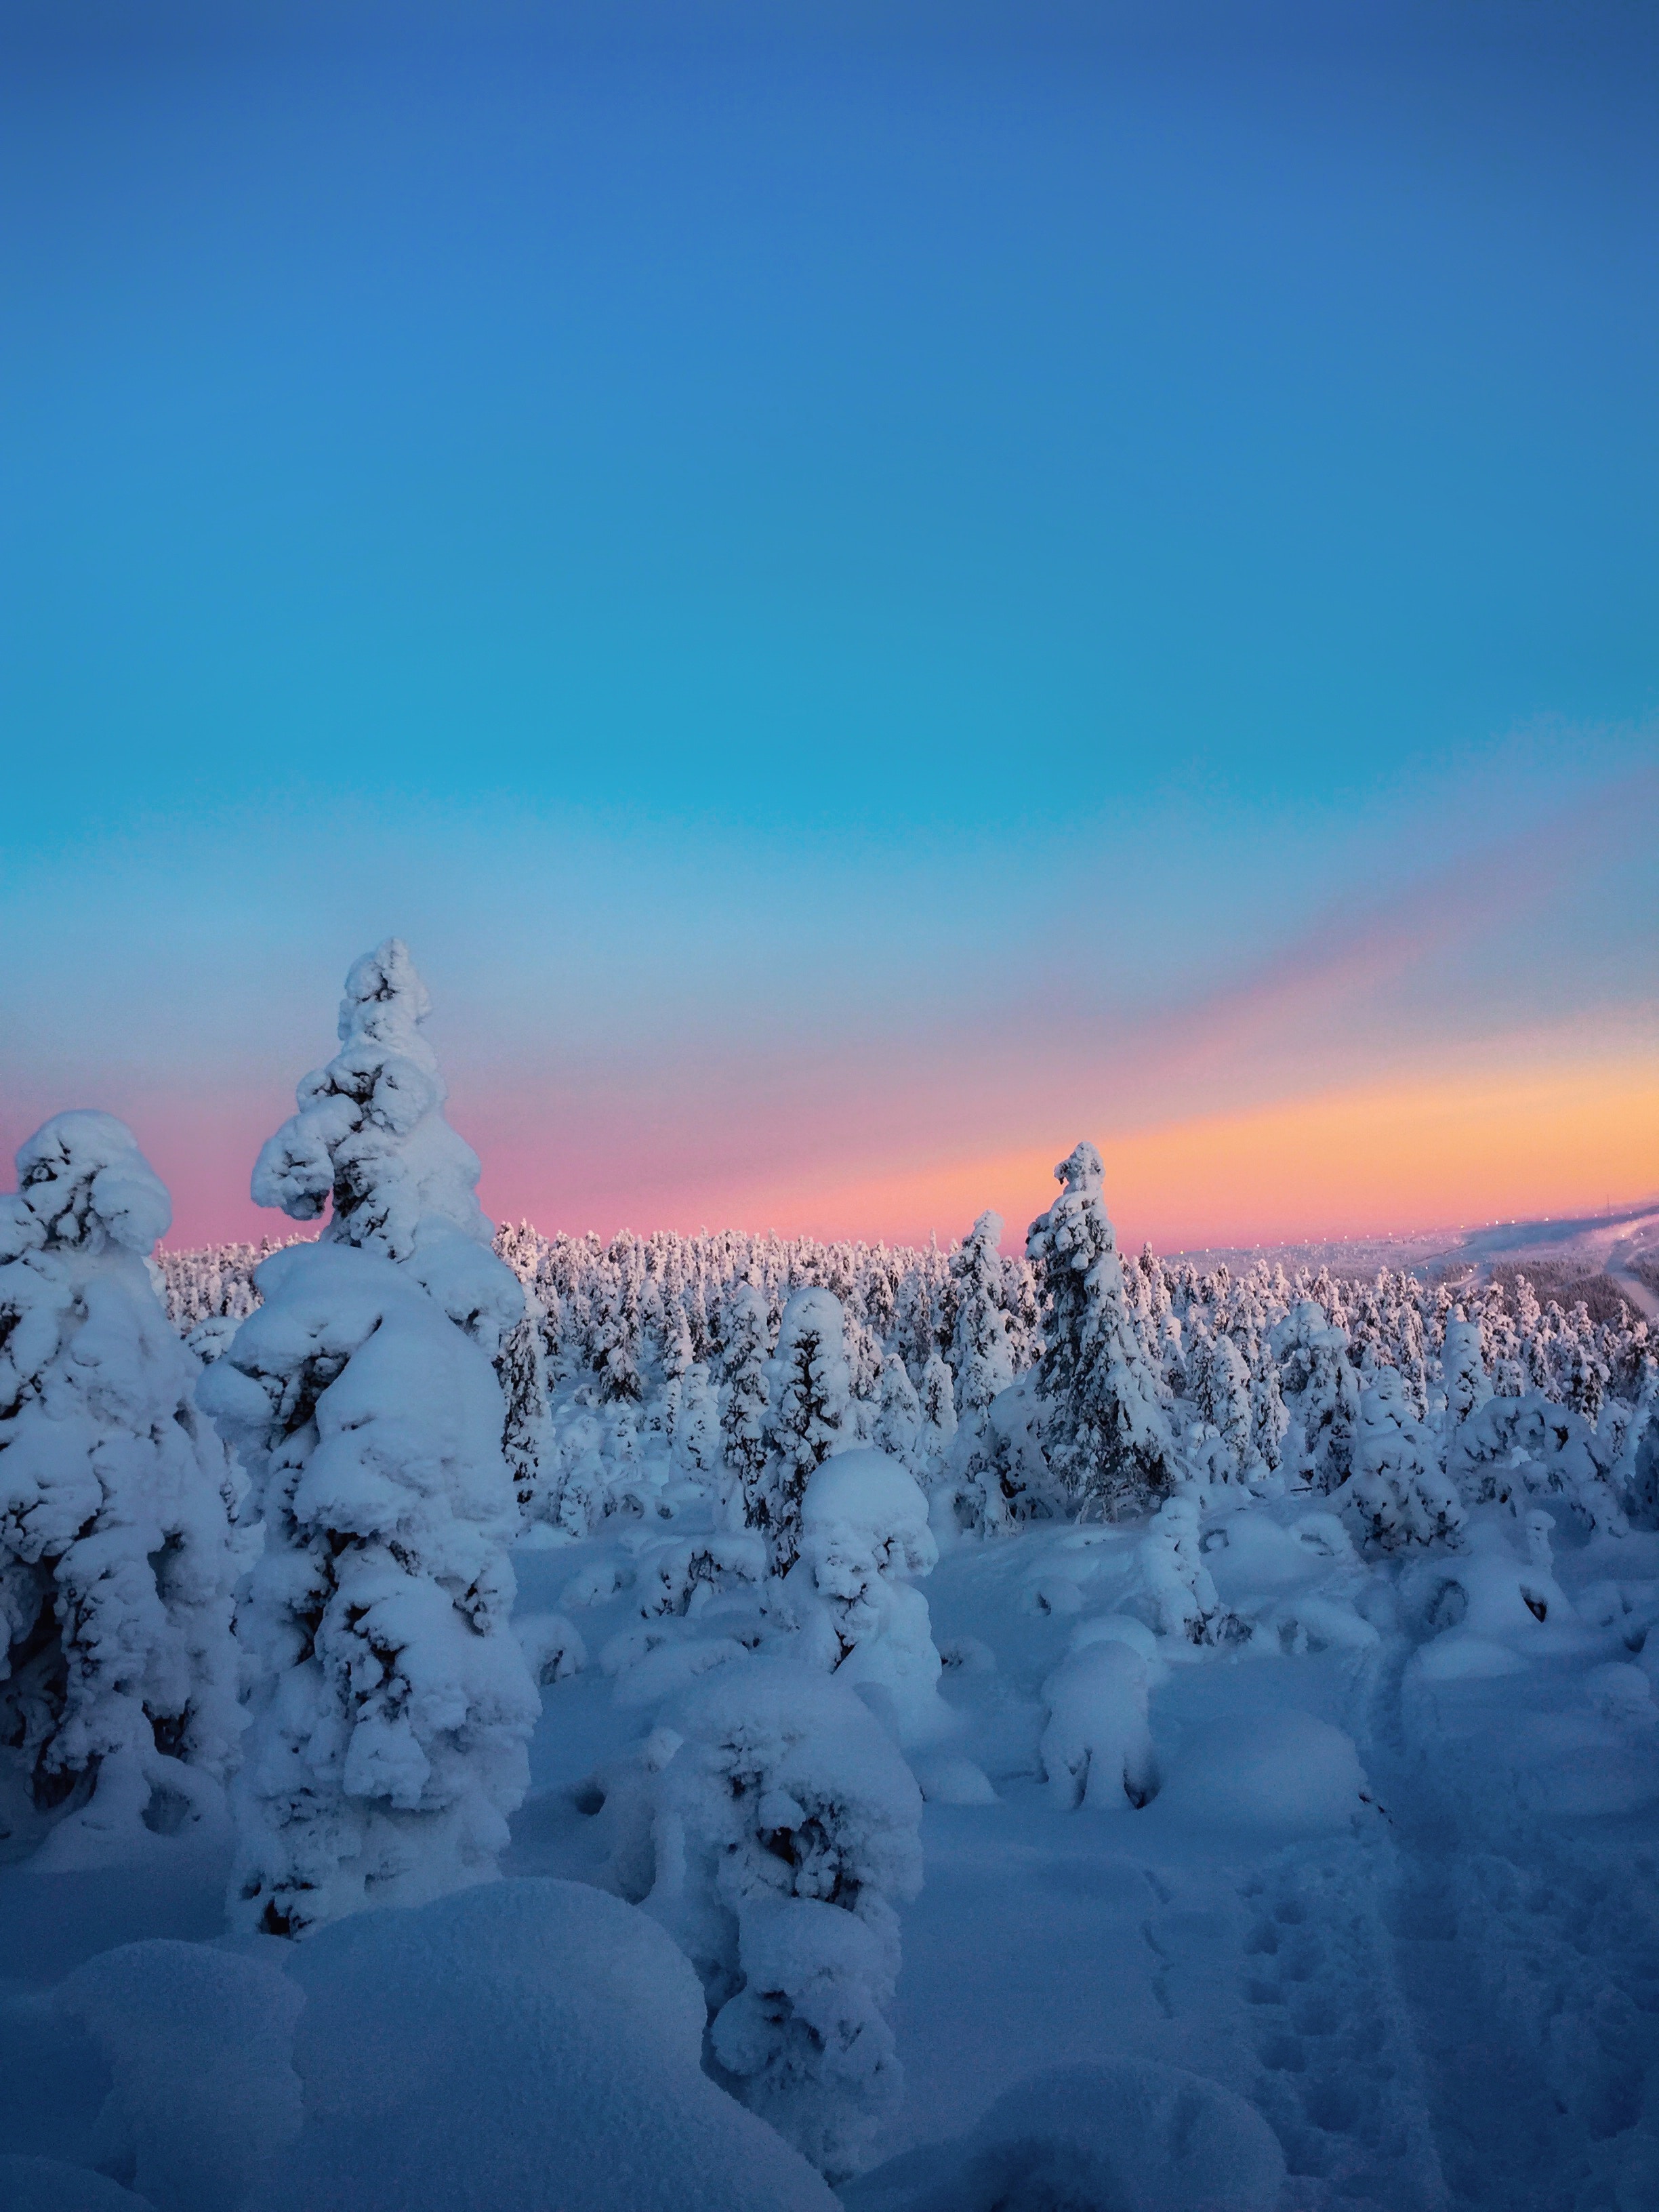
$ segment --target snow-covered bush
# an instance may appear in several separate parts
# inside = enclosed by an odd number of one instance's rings
[[[1145,1658],[1121,1641],[1105,1638],[1085,1643],[1071,1650],[1044,1683],[1042,1695],[1048,1716],[1040,1745],[1051,1802],[1066,1811],[1082,1804],[1095,1811],[1108,1812],[1141,1808],[1157,1793],[1157,1767],[1147,1722],[1147,1666]]]
[[[933,1740],[949,1726],[950,1715],[937,1693],[941,1664],[932,1638],[927,1602],[907,1577],[930,1573],[939,1557],[924,1494],[903,1467],[878,1450],[863,1449],[831,1456],[810,1479],[803,1502],[800,1554],[783,1584],[782,1603],[800,1636],[804,1657],[861,1692],[907,1746]]]
[[[1063,1194],[1031,1226],[1027,1248],[1043,1288],[1045,1346],[1036,1384],[1045,1408],[1044,1443],[1049,1462],[1063,1486],[1084,1512],[1112,1515],[1143,1506],[1167,1489],[1173,1477],[1175,1447],[1135,1331],[1125,1307],[1122,1272],[1101,1191],[1102,1164],[1095,1147],[1082,1142],[1054,1171]]]
[[[520,1516],[503,1447],[503,1398],[491,1364],[525,1314],[523,1286],[490,1249],[490,1230],[473,1196],[479,1164],[441,1118],[443,1086],[419,1028],[428,1002],[403,947],[394,939],[351,969],[340,1016],[343,1053],[300,1086],[301,1113],[261,1152],[253,1192],[305,1218],[333,1198],[336,1210],[317,1244],[290,1247],[262,1264],[257,1283],[264,1302],[204,1379],[199,1394],[252,1477],[266,1537],[239,1626],[256,1668],[246,1763],[235,1792],[240,1837],[231,1910],[236,1925],[293,1936],[369,1903],[421,1901],[490,1875],[527,1782],[526,1745],[538,1709],[535,1687],[507,1623],[514,1588],[507,1553]]]
[[[1448,1480],[1463,1501],[1470,1504],[1506,1501],[1517,1493],[1563,1497],[1586,1528],[1625,1533],[1625,1510],[1607,1478],[1628,1455],[1627,1440],[1609,1428],[1604,1436],[1569,1408],[1531,1391],[1522,1397],[1494,1395],[1476,1407],[1451,1434],[1446,1457]]]
[[[896,2100],[902,2081],[888,2019],[899,1962],[898,1905],[921,1885],[920,1792],[897,1750],[860,1698],[840,1680],[785,1659],[738,1656],[719,1667],[665,1711],[630,1777],[612,1781],[622,1800],[617,1857],[623,1884],[676,1936],[701,1975],[711,2017],[710,2047],[720,2078],[832,2179],[856,2168],[873,2127]]]
[[[785,1574],[794,1562],[799,1546],[801,1504],[810,1476],[831,1453],[855,1441],[843,1314],[839,1300],[828,1291],[811,1289],[794,1292],[783,1312],[775,1352],[769,1364],[764,1435],[768,1450],[747,1518],[769,1537],[776,1571]]]
[[[1413,1546],[1455,1540],[1466,1516],[1455,1487],[1441,1470],[1432,1435],[1413,1411],[1401,1375],[1391,1367],[1375,1368],[1362,1395],[1353,1449],[1353,1471],[1334,1500],[1358,1540],[1382,1553],[1398,1552]]]
[[[222,1446],[197,1413],[192,1394],[200,1368],[168,1324],[144,1259],[171,1217],[167,1194],[124,1124],[101,1113],[78,1110],[52,1118],[17,1152],[18,1194],[0,1200],[0,1607],[8,1646],[0,1659],[0,1752],[34,1813],[58,1821],[42,1863],[65,1865],[125,1856],[148,1844],[148,1830],[164,1832],[215,1815],[240,1727],[230,1632],[232,1474]]]
[[[1229,1644],[1246,1638],[1250,1631],[1222,1603],[1200,1551],[1199,1508],[1190,1495],[1177,1494],[1166,1498],[1139,1545],[1139,1571],[1160,1634],[1182,1637],[1196,1645]]]

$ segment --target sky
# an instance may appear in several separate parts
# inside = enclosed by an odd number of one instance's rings
[[[959,5],[511,4],[16,0],[0,21],[0,1146],[72,1104],[121,1114],[174,1192],[174,1243],[283,1231],[246,1194],[252,1157],[332,1042],[339,984],[356,954],[397,933],[427,975],[454,1123],[482,1154],[485,1206],[546,1230],[720,1226],[946,1241],[994,1205],[1016,1239],[1079,1136],[1100,1144],[1119,1230],[1173,1249],[1583,1211],[1659,1194],[1659,15],[1636,4]]]

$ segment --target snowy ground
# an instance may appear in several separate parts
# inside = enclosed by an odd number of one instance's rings
[[[943,1749],[989,1777],[995,1802],[927,1805],[925,1887],[902,1914],[904,1958],[895,2019],[908,2088],[872,2170],[842,2192],[855,2212],[994,2203],[952,2185],[964,2136],[1026,2077],[1074,2063],[1151,2058],[1223,2085],[1265,2117],[1285,2155],[1277,2206],[1651,2211],[1659,2191],[1659,1649],[1637,1650],[1659,1607],[1659,1535],[1582,1536],[1564,1510],[1554,1516],[1553,1571],[1531,1565],[1512,1516],[1478,1516],[1473,1551],[1401,1570],[1346,1556],[1307,1497],[1243,1502],[1206,1516],[1206,1557],[1224,1601],[1255,1626],[1246,1643],[1213,1650],[1160,1637],[1150,1717],[1161,1786],[1148,1805],[1058,1810],[1042,1779],[1042,1686],[1082,1626],[1141,1602],[1140,1526],[1041,1528],[951,1547],[924,1586],[957,1732]],[[50,1993],[77,1963],[116,1944],[161,1935],[206,1944],[222,1933],[222,1860],[161,1853],[149,1869],[50,1876],[15,1864],[0,1875],[0,2150],[94,2165],[107,2074]],[[632,1572],[635,1534],[517,1552],[521,1616],[561,1609],[580,1626],[589,1663],[544,1688],[532,1794],[517,1819],[507,1874],[605,1881],[602,1829],[582,1785],[652,1725],[613,1639],[638,1638],[638,1588],[583,1606],[576,1599]],[[1153,2192],[1135,2203],[1191,2208],[1212,2199]],[[1098,2200],[1049,2194],[1006,2200],[1045,2208]],[[1522,1586],[1547,1593],[1544,1620],[1520,1601]]]
[[[925,1890],[906,1912],[896,2022],[908,2094],[885,2147],[895,2163],[845,2191],[849,2206],[901,2206],[950,2161],[927,2147],[963,2134],[1021,2076],[1075,2061],[1152,2057],[1228,2085],[1266,2115],[1286,2154],[1285,2206],[1651,2207],[1659,2199],[1659,1721],[1650,1694],[1659,1650],[1633,1662],[1628,1642],[1659,1601],[1659,1537],[1556,1540],[1557,1581],[1576,1618],[1537,1623],[1516,1605],[1492,1638],[1457,1627],[1425,1638],[1405,1621],[1395,1575],[1311,1559],[1283,1534],[1307,1502],[1249,1506],[1206,1553],[1224,1600],[1261,1622],[1292,1620],[1299,1591],[1337,1589],[1380,1626],[1375,1644],[1289,1654],[1269,1625],[1229,1653],[1174,1644],[1151,1714],[1164,1786],[1144,1810],[1056,1812],[1040,1782],[1041,1687],[1081,1620],[1112,1610],[1133,1590],[1138,1529],[1068,1529],[956,1548],[925,1585],[965,1754],[993,1778],[997,1802],[927,1806]],[[597,1666],[552,1688],[534,1750],[535,1791],[517,1823],[514,1871],[596,1874],[572,1790],[640,1727]],[[605,1546],[520,1555],[525,1605],[553,1605]],[[594,1652],[631,1620],[628,1593],[577,1616]]]

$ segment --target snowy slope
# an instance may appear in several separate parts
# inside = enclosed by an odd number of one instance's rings
[[[1224,1262],[1236,1272],[1261,1260],[1287,1267],[1326,1266],[1337,1276],[1364,1279],[1383,1267],[1442,1275],[1473,1274],[1483,1280],[1495,1266],[1541,1263],[1587,1274],[1626,1267],[1634,1257],[1659,1255],[1659,1206],[1646,1203],[1594,1215],[1500,1222],[1474,1226],[1440,1227],[1387,1236],[1236,1248],[1211,1248],[1173,1255],[1206,1268]]]

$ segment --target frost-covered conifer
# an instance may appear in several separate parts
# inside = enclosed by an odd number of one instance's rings
[[[694,1360],[680,1379],[668,1433],[674,1457],[684,1470],[693,1475],[714,1474],[721,1460],[721,1441],[718,1401],[707,1366]]]
[[[1343,1330],[1329,1324],[1325,1309],[1316,1300],[1301,1300],[1271,1332],[1270,1346],[1279,1363],[1284,1401],[1291,1419],[1292,1472],[1317,1489],[1329,1492],[1340,1485],[1352,1471],[1353,1433],[1358,1418],[1359,1389]]]
[[[923,1370],[919,1400],[922,1426],[920,1447],[928,1464],[940,1466],[950,1453],[957,1426],[954,1395],[954,1382],[950,1368],[936,1350],[930,1354]]]
[[[861,1433],[867,1435],[872,1429],[879,1399],[881,1370],[883,1356],[879,1341],[870,1328],[851,1314],[845,1316],[850,1390],[854,1419]]]
[[[915,1471],[918,1458],[922,1427],[921,1408],[902,1360],[895,1353],[889,1353],[883,1361],[880,1382],[881,1394],[873,1436],[875,1444]]]
[[[527,1311],[507,1334],[495,1365],[506,1401],[502,1447],[520,1507],[527,1516],[536,1517],[543,1461],[550,1443],[548,1395],[542,1334],[536,1315]]]
[[[981,1415],[993,1400],[1014,1380],[1014,1365],[1001,1300],[1004,1279],[999,1248],[1005,1227],[1001,1216],[989,1211],[981,1214],[949,1263],[955,1295],[950,1362],[954,1376],[956,1408],[958,1422]]]
[[[1270,1474],[1277,1473],[1283,1461],[1285,1440],[1289,1429],[1289,1415],[1284,1402],[1276,1367],[1263,1340],[1257,1340],[1257,1358],[1251,1370],[1249,1388],[1250,1425],[1250,1450],[1258,1464]]]
[[[333,1203],[321,1240],[361,1249],[404,1265],[493,1360],[526,1310],[522,1286],[492,1250],[492,1228],[476,1200],[478,1158],[443,1118],[446,1091],[432,1048],[420,1030],[430,1010],[430,1000],[402,941],[392,938],[353,964],[337,1018],[340,1053],[298,1085],[298,1111],[263,1147],[252,1178],[253,1200],[301,1220],[316,1220]]]
[[[591,1364],[598,1376],[601,1401],[608,1403],[637,1403],[643,1398],[644,1389],[639,1365],[639,1318],[627,1276],[618,1270],[606,1282],[596,1304],[591,1334]]]
[[[727,1364],[727,1385],[720,1421],[726,1463],[740,1487],[744,1520],[751,1527],[762,1527],[763,1475],[768,1455],[766,1420],[769,1401],[768,1363],[771,1343],[769,1310],[763,1293],[750,1282],[738,1282],[723,1309],[721,1328]]]
[[[1458,1306],[1446,1321],[1441,1354],[1441,1376],[1449,1425],[1454,1427],[1493,1395],[1482,1360],[1481,1332],[1479,1324],[1466,1318],[1462,1308]]]
[[[768,1534],[777,1573],[786,1573],[799,1554],[801,1501],[811,1474],[831,1453],[855,1441],[843,1308],[832,1292],[817,1288],[793,1292],[781,1316],[776,1350],[769,1368],[765,1432],[768,1453],[750,1522]]]
[[[264,1304],[201,1384],[200,1396],[247,1468],[264,1521],[265,1543],[239,1625],[258,1669],[244,1768],[236,1789],[240,1845],[231,1899],[235,1925],[295,1936],[366,1904],[419,1901],[491,1875],[527,1780],[526,1747],[538,1700],[508,1621],[514,1586],[507,1551],[520,1519],[502,1444],[503,1400],[491,1363],[525,1310],[522,1285],[490,1249],[490,1230],[473,1196],[477,1159],[441,1119],[443,1086],[418,1026],[428,1002],[403,947],[393,939],[352,968],[341,1016],[342,1054],[300,1087],[301,1112],[261,1154],[253,1191],[306,1218],[334,1196],[337,1211],[319,1242],[274,1255],[258,1273]]]
[[[59,1866],[120,1858],[147,1842],[146,1831],[173,1829],[214,1813],[239,1729],[230,1629],[232,1470],[192,1403],[198,1366],[170,1326],[146,1268],[146,1256],[170,1219],[168,1195],[124,1125],[105,1114],[79,1110],[52,1118],[17,1153],[18,1194],[0,1200],[0,1607],[8,1647],[0,1656],[0,1753],[37,1812],[59,1819],[47,1850]]]
[[[939,1351],[937,1324],[932,1286],[921,1271],[913,1269],[906,1273],[898,1287],[895,1301],[894,1345],[918,1389],[929,1361]]]
[[[1084,1142],[1054,1172],[1064,1188],[1054,1206],[1030,1225],[1027,1252],[1040,1271],[1045,1302],[1045,1348],[1037,1383],[1046,1417],[1044,1443],[1054,1473],[1084,1510],[1115,1514],[1166,1490],[1172,1477],[1174,1444],[1125,1306],[1121,1265],[1102,1194],[1100,1155]]]
[[[1199,1421],[1213,1431],[1221,1449],[1224,1480],[1242,1480],[1252,1460],[1252,1426],[1249,1373],[1231,1337],[1211,1335],[1200,1322],[1188,1358],[1188,1395]]]
[[[1376,1367],[1362,1395],[1354,1444],[1352,1474],[1334,1500],[1357,1536],[1384,1553],[1456,1538],[1466,1517],[1455,1487],[1440,1468],[1431,1434],[1413,1413],[1403,1379],[1394,1368]]]

